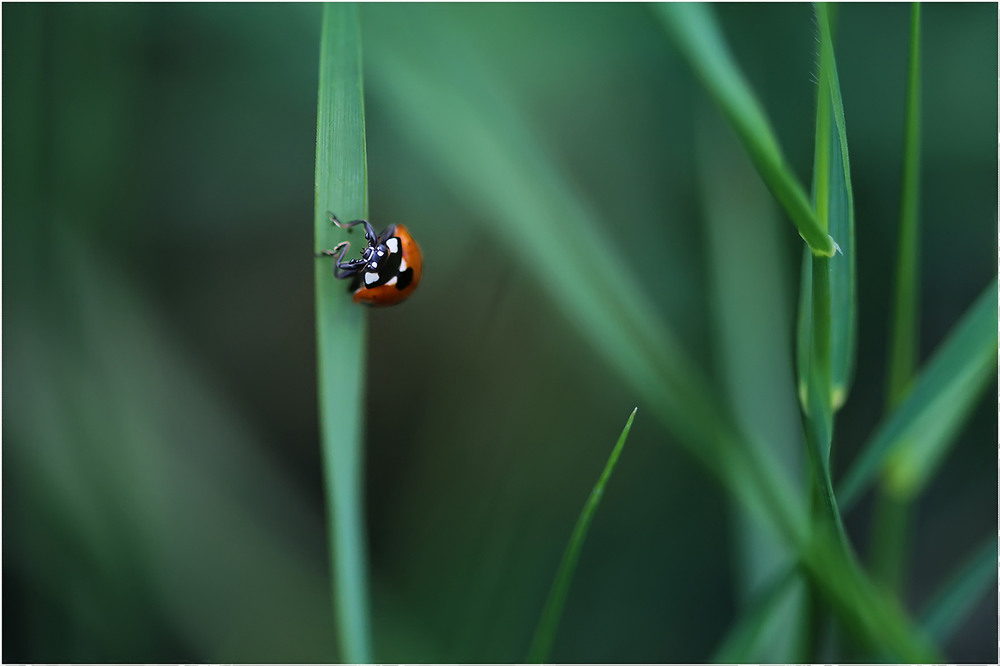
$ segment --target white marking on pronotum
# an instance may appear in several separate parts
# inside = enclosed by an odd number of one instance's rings
[[[401,262],[398,271],[400,273],[404,272],[407,268],[407,264],[405,260],[406,259],[401,259]]]
[[[372,284],[378,281],[379,277],[378,273],[366,272],[364,276],[364,280],[367,286],[368,285]]]
[[[397,282],[397,276],[394,276],[393,278],[389,280],[386,284],[386,286],[391,286],[396,284]]]
[[[394,237],[389,239],[385,243],[386,247],[388,248],[391,253],[395,253],[399,251],[399,242],[398,238]]]

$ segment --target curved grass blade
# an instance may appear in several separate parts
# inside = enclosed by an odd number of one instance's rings
[[[914,2],[912,6],[908,80],[906,104],[905,129],[900,224],[894,304],[889,351],[888,404],[892,409],[901,402],[914,376],[917,363],[918,341],[918,303],[917,299],[918,277],[919,230],[918,223],[920,170],[920,3]]]
[[[656,4],[655,9],[668,33],[701,82],[736,130],[765,183],[782,206],[813,253],[819,256],[832,256],[836,250],[834,240],[817,219],[801,185],[786,161],[764,112],[733,61],[720,31],[708,7],[694,3]]]
[[[630,430],[637,408],[635,408],[630,415],[604,468],[596,484],[592,490],[577,521],[557,571],[554,582],[547,599],[528,654],[528,663],[544,663],[548,659],[562,613],[565,601],[581,550],[595,512],[604,494],[604,489],[617,462]]]
[[[997,283],[993,280],[964,315],[921,372],[903,403],[881,424],[839,484],[837,494],[840,504],[845,511],[857,501],[863,492],[880,473],[886,473],[886,489],[902,497],[917,495],[938,465],[991,378],[995,377],[997,358]]]
[[[827,520],[816,524],[809,546],[802,553],[803,561],[816,585],[830,603],[847,628],[873,651],[889,654],[889,660],[904,663],[939,663],[944,660],[926,635],[915,626],[896,599],[874,584],[864,571],[852,553],[845,549],[843,536]]]
[[[371,661],[363,513],[362,426],[366,319],[362,309],[352,304],[342,283],[335,279],[329,259],[317,258],[315,271],[319,402],[331,554],[333,597],[342,661],[355,663]],[[321,36],[315,195],[315,251],[332,248],[342,233],[329,223],[330,211],[347,220],[365,217],[367,206],[367,175],[359,12],[356,4],[329,4],[324,6]]]
[[[930,636],[939,643],[945,643],[974,609],[976,604],[988,590],[996,591],[995,582],[997,578],[998,556],[998,545],[996,536],[991,536],[963,565],[959,571],[943,585],[941,589],[932,599],[921,616],[921,624]]]
[[[786,635],[802,635],[802,628],[795,625],[802,625],[806,615],[801,611],[806,597],[799,568],[793,566],[781,572],[738,619],[711,657],[709,663],[790,663],[803,659],[798,655],[775,651],[775,645],[786,642]],[[791,646],[793,652],[801,652],[801,646]]]

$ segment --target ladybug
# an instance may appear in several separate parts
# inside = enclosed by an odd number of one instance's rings
[[[364,225],[367,246],[364,250],[361,258],[344,261],[344,257],[350,246],[348,241],[341,242],[332,250],[325,250],[316,256],[326,256],[335,258],[334,276],[339,279],[351,279],[349,291],[353,292],[353,302],[376,307],[395,305],[407,299],[415,290],[422,278],[422,255],[419,247],[404,225],[390,225],[381,234],[376,235],[371,224],[363,219],[342,223],[331,213],[331,222],[341,229],[349,229],[358,225]]]

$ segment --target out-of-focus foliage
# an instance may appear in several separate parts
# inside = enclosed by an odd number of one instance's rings
[[[312,270],[312,224],[320,7],[311,5],[8,5],[3,6],[3,359],[4,661],[328,661],[335,655],[318,442]],[[375,657],[381,661],[517,661],[523,658],[574,520],[635,396],[590,347],[577,322],[557,306],[429,158],[424,140],[409,135],[379,84],[378,59],[365,53],[370,213],[376,226],[403,222],[416,234],[426,257],[424,282],[410,302],[370,315],[366,490]],[[707,102],[647,5],[455,5],[363,6],[362,45],[376,44],[390,23],[407,20],[431,50],[434,30],[456,31],[472,56],[505,82],[503,102],[530,120],[532,134],[603,225],[609,251],[623,259],[695,364],[733,381],[718,339],[737,334],[714,310],[694,138]],[[654,420],[637,421],[582,552],[551,657],[560,661],[694,661],[708,659],[738,611],[736,584],[754,542],[734,540],[726,500],[712,481]],[[927,5],[923,13],[921,364],[995,274],[996,177],[996,5]],[[903,5],[849,5],[837,12],[837,66],[848,127],[856,224],[858,359],[850,396],[838,413],[832,464],[837,480],[882,417],[888,316],[898,215],[909,10]],[[815,124],[814,29],[808,5],[728,5],[715,8],[734,57],[767,112],[791,168],[809,182]],[[994,526],[996,415],[989,399],[979,406],[915,509],[908,608],[918,609]],[[995,595],[989,595],[945,649],[950,660],[992,661],[996,648]],[[739,306],[785,327],[775,335],[790,336],[801,240],[787,221],[776,236],[786,284],[778,304]],[[796,419],[791,374],[786,386],[759,386],[793,408],[766,412]],[[862,548],[868,512],[864,503],[846,517],[848,532]],[[761,423],[747,429],[783,432],[785,423]]]

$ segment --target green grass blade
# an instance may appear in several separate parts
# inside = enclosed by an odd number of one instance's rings
[[[827,520],[816,524],[812,539],[800,554],[804,570],[847,628],[866,646],[877,653],[890,655],[890,660],[908,663],[934,663],[942,661],[935,647],[907,616],[898,602],[870,580],[846,546],[842,535]],[[767,661],[765,650],[772,648],[763,642],[766,632],[772,632],[780,617],[790,615],[789,608],[794,602],[792,597],[795,568],[776,578],[775,582],[737,622],[724,640],[713,659],[717,662],[741,663]],[[801,643],[797,648],[806,650],[806,643]],[[791,660],[772,659],[787,662]]]
[[[795,357],[796,363],[797,393],[803,411],[808,410],[808,386],[809,382],[808,371],[810,366],[812,331],[812,277],[813,269],[812,260],[813,256],[808,247],[804,247],[802,255],[798,311],[796,329]]]
[[[602,472],[587,500],[574,528],[565,552],[558,568],[554,582],[547,599],[528,654],[528,663],[543,663],[548,659],[562,613],[565,601],[582,546],[597,508],[603,496],[605,487],[616,464],[629,433],[637,408],[630,415]]]
[[[854,364],[856,329],[856,300],[853,202],[843,106],[832,42],[829,9],[826,4],[817,4],[816,9],[819,31],[819,64],[817,98],[817,114],[813,185],[813,197],[819,224],[838,240],[840,252],[827,261],[828,287],[813,282],[815,272],[810,255],[805,257],[803,265],[799,322],[798,358],[800,395],[804,406],[808,405],[809,378],[803,373],[819,359],[810,359],[813,341],[819,332],[813,329],[812,317],[815,310],[815,290],[821,286],[827,291],[821,298],[829,303],[829,311],[821,316],[829,319],[829,341],[829,365],[828,392],[832,410],[837,410],[846,400]]]
[[[832,482],[830,463],[830,453],[833,429],[832,408],[830,397],[831,340],[830,301],[830,257],[810,257],[812,291],[810,300],[812,307],[810,318],[807,364],[805,371],[807,385],[805,411],[805,429],[808,457],[812,474],[813,486],[820,500],[816,515],[819,520],[827,523],[837,540],[836,551],[846,558],[853,557],[844,529]],[[823,571],[814,572],[821,577],[825,575]]]
[[[342,282],[335,279],[329,258],[315,259],[319,405],[331,551],[333,597],[342,661],[355,663],[371,661],[363,508],[362,429],[366,318],[363,309],[352,303]],[[332,248],[344,233],[331,225],[327,214],[332,211],[345,220],[364,217],[367,209],[367,176],[359,11],[354,4],[329,4],[323,7],[317,133],[315,224],[315,251]]]
[[[885,589],[900,595],[906,588],[906,575],[911,517],[911,502],[906,498],[901,498],[879,489],[874,500],[869,530],[870,535],[868,556],[871,574]]]
[[[782,206],[814,254],[821,256],[832,256],[835,251],[834,241],[817,219],[802,186],[786,162],[766,115],[736,66],[709,8],[703,4],[685,3],[655,4],[655,10],[672,39],[699,79],[736,130],[765,183]]]
[[[848,550],[832,489],[829,460],[833,429],[832,387],[834,322],[836,313],[833,300],[833,280],[834,266],[842,257],[817,257],[807,254],[803,263],[803,287],[809,286],[809,295],[801,300],[809,308],[800,312],[798,348],[800,385],[804,386],[804,403],[806,439],[814,487],[822,500],[820,516],[830,521],[843,541],[841,546],[844,551]],[[838,172],[842,174],[842,166],[836,156],[838,143],[833,116],[833,87],[830,82],[832,50],[827,43],[830,36],[827,12],[821,4],[816,9],[820,32],[813,187],[813,198],[820,226],[825,230],[829,227],[833,203],[837,198],[836,185]]]
[[[907,96],[906,101],[902,190],[894,306],[889,346],[888,405],[892,409],[901,402],[915,374],[918,349],[918,244],[919,236],[918,219],[920,178],[920,3],[914,2],[912,6]]]
[[[855,240],[853,193],[851,183],[846,124],[833,44],[829,6],[824,2],[816,5],[820,37],[820,88],[825,88],[822,98],[829,106],[830,122],[828,126],[829,139],[824,142],[829,149],[824,151],[825,165],[822,172],[827,179],[822,204],[817,200],[817,214],[821,224],[838,243],[840,252],[830,259],[831,341],[831,394],[832,408],[836,411],[846,400],[854,368],[856,329]]]
[[[997,578],[998,554],[997,536],[991,536],[963,565],[959,571],[952,577],[932,599],[921,616],[921,624],[930,636],[940,643],[945,643],[974,609],[976,604],[989,591],[996,592],[995,582]]]
[[[989,285],[965,314],[920,373],[903,403],[881,424],[839,484],[837,496],[844,511],[851,507],[881,472],[886,472],[886,489],[900,496],[912,496],[920,491],[941,460],[996,370],[997,352],[997,285],[995,281]]]
[[[785,642],[785,635],[801,634],[801,628],[795,625],[802,625],[806,615],[801,611],[806,597],[798,567],[788,567],[776,577],[741,616],[729,631],[710,659],[710,663],[789,663],[803,659],[798,655],[775,651],[775,645]],[[800,646],[792,646],[792,652],[799,651]]]
[[[902,187],[894,302],[889,336],[887,391],[887,411],[895,409],[904,398],[916,372],[918,348],[918,273],[919,231],[918,222],[920,171],[920,3],[912,3],[908,78],[905,119]],[[902,591],[905,579],[910,501],[880,489],[876,496],[874,515],[871,525],[870,554],[873,572],[888,589]]]
[[[843,536],[826,521],[816,524],[810,545],[802,554],[803,561],[817,587],[831,604],[846,627],[870,649],[878,653],[887,653],[890,660],[905,663],[939,663],[944,660],[925,634],[909,619],[898,601],[873,583],[861,567],[852,553],[845,549]]]
[[[845,549],[843,539],[827,522],[818,523],[810,544],[801,552],[801,561],[811,580],[837,613],[844,625],[865,645],[879,654],[888,654],[890,660],[908,663],[935,663],[943,661],[929,638],[914,625],[894,598],[872,583],[850,552]],[[765,658],[769,646],[763,642],[783,614],[788,614],[792,600],[794,569],[779,578],[736,623],[714,656],[713,661],[721,663],[741,663],[783,660]]]
[[[838,610],[848,627],[873,650],[890,652],[894,657],[906,661],[934,660],[935,648],[919,633],[896,601],[875,586],[858,564],[843,526],[831,478],[830,454],[833,431],[833,412],[845,399],[854,356],[854,325],[853,208],[847,152],[845,125],[831,37],[829,9],[825,4],[815,5],[819,30],[819,69],[817,99],[816,144],[813,192],[818,217],[823,228],[837,229],[836,235],[845,241],[844,254],[827,257],[805,255],[803,285],[809,289],[801,298],[807,308],[800,312],[799,371],[804,390],[805,430],[817,498],[815,531],[818,536],[803,555],[815,584]]]

